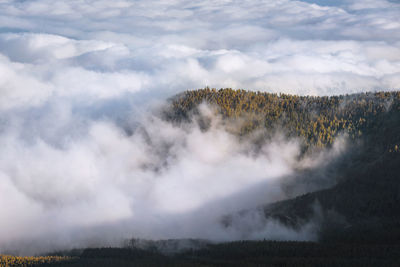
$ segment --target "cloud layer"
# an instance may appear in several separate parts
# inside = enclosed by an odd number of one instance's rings
[[[266,220],[260,211],[252,211],[243,216],[237,216],[228,229],[221,224],[222,216],[287,198],[282,186],[282,180],[303,166],[312,167],[339,155],[343,146],[318,157],[299,160],[300,147],[297,140],[286,140],[278,135],[260,147],[249,139],[240,141],[238,137],[227,132],[220,118],[211,116],[212,111],[204,105],[202,115],[212,117],[209,131],[204,131],[195,123],[175,126],[156,117],[147,115],[132,135],[111,121],[92,121],[84,125],[83,134],[69,134],[66,138],[52,139],[51,132],[45,131],[43,138],[24,138],[22,132],[28,128],[15,128],[0,137],[0,209],[5,219],[0,221],[0,251],[16,250],[22,253],[29,254],[51,250],[96,245],[120,245],[123,239],[134,237],[157,239],[164,238],[203,238],[218,241],[265,238],[307,240],[316,239],[316,226],[311,222],[299,230],[288,229],[276,222]]]
[[[51,97],[86,97],[92,99],[118,97],[125,93],[134,93],[140,91],[151,91],[154,96],[165,96],[187,89],[207,86],[241,88],[279,92],[325,95],[371,90],[385,90],[398,89],[400,85],[400,21],[398,17],[400,6],[398,2],[371,0],[360,4],[356,1],[338,1],[336,5],[317,5],[327,1],[306,2],[296,1],[203,1],[197,4],[190,1],[72,1],[4,1],[0,1],[0,67],[2,75],[0,82],[1,98],[0,109],[42,104]]]

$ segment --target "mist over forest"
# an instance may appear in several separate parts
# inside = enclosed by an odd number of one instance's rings
[[[197,254],[179,254],[184,262],[194,256],[212,265],[219,259],[229,266],[239,246],[265,252],[295,251],[302,257],[302,244],[318,256],[321,244],[328,244],[327,254],[336,257],[347,249],[338,245],[338,254],[328,246],[335,244],[375,244],[397,246],[400,239],[399,201],[400,109],[400,2],[392,0],[341,1],[295,0],[266,1],[262,0],[233,1],[139,0],[100,1],[0,0],[0,254],[20,256],[58,254],[69,258],[77,248],[81,258],[117,253],[119,257],[167,260],[160,254],[195,249]],[[248,262],[257,257],[250,252],[242,257]],[[228,262],[217,251],[227,251]],[[372,246],[370,255],[382,255]],[[268,257],[253,264],[264,264]],[[100,251],[107,247],[117,250]]]

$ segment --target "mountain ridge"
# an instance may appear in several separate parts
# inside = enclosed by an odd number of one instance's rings
[[[400,200],[400,91],[364,93],[326,97],[302,96],[256,92],[241,90],[206,88],[192,91],[187,91],[170,99],[171,109],[166,112],[166,118],[180,124],[193,119],[192,114],[199,114],[197,109],[204,102],[215,107],[215,111],[226,120],[248,116],[252,119],[243,120],[236,134],[243,137],[259,129],[266,130],[265,138],[269,139],[268,132],[279,127],[284,130],[287,138],[296,137],[302,139],[302,148],[304,153],[318,149],[330,148],[339,136],[346,135],[350,141],[347,154],[327,164],[337,185],[300,195],[293,198],[263,206],[265,217],[276,219],[290,227],[296,228],[313,219],[316,215],[315,207],[319,208],[321,228],[321,240],[333,240],[355,242],[368,240],[372,242],[377,240],[395,242],[400,241],[400,209],[397,204]],[[225,227],[229,227],[229,214],[224,220]],[[362,235],[361,231],[373,232],[372,236]],[[314,175],[312,170],[309,176]]]

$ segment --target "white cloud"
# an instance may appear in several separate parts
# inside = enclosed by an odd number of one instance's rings
[[[231,229],[224,229],[218,221],[224,214],[285,198],[280,186],[280,178],[292,173],[299,163],[297,157],[300,152],[297,142],[277,138],[261,147],[258,153],[254,153],[251,142],[243,141],[224,130],[219,118],[213,118],[210,130],[204,132],[195,124],[178,127],[154,117],[146,117],[146,123],[143,129],[130,136],[112,122],[91,122],[84,136],[72,136],[61,147],[43,139],[24,140],[15,131],[27,131],[26,127],[15,127],[13,132],[6,132],[0,135],[0,193],[0,207],[8,222],[1,222],[0,232],[1,236],[0,249],[13,248],[14,242],[19,247],[24,241],[41,242],[50,238],[53,249],[80,245],[88,245],[92,234],[91,229],[105,225],[109,227],[104,236],[126,232],[130,236],[153,238],[187,237],[208,238],[215,240],[231,240],[239,236],[254,238],[251,229],[251,222],[247,222],[248,236],[236,229],[232,236]],[[280,238],[307,239],[307,233],[285,230],[283,226]],[[82,232],[69,240],[57,240],[58,237],[76,232]],[[257,221],[257,229],[264,238],[269,231]],[[24,253],[39,252],[41,247],[23,248]],[[106,238],[102,244],[110,244],[110,239]],[[182,225],[184,232],[175,226]],[[46,244],[43,249],[50,249]],[[37,229],[32,231],[32,225]],[[118,225],[125,222],[124,226]]]
[[[37,0],[33,1],[6,1],[1,3],[0,17],[4,21],[0,43],[0,52],[12,61],[35,64],[35,71],[41,70],[41,76],[57,75],[57,80],[46,80],[47,86],[53,86],[54,95],[65,94],[66,89],[57,81],[73,80],[68,73],[80,78],[80,83],[66,85],[74,92],[76,87],[98,88],[100,97],[114,97],[125,92],[135,92],[139,90],[152,90],[156,95],[161,91],[172,93],[208,85],[218,87],[225,86],[234,87],[238,86],[252,90],[266,90],[321,94],[334,94],[378,89],[397,89],[399,85],[388,81],[388,77],[399,76],[399,25],[398,14],[400,6],[394,2],[380,1],[359,2],[342,1],[335,5],[320,6],[321,2],[310,3],[298,1],[205,1],[198,3],[187,1],[121,1],[110,3],[106,1],[76,1],[60,2]],[[117,81],[113,90],[106,90],[100,85],[110,86],[103,76],[118,80],[126,79],[135,89]],[[281,75],[289,78],[281,81],[278,87],[266,77],[278,80]],[[137,81],[130,81],[129,77],[122,78],[114,73],[123,71],[125,76],[133,75]],[[361,83],[347,81],[352,76]],[[101,76],[86,71],[101,71]],[[333,85],[326,84],[325,79],[332,81]],[[66,76],[62,77],[66,68]]]

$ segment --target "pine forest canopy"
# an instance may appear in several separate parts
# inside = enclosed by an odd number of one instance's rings
[[[400,91],[367,93],[347,95],[316,97],[318,96],[302,96],[228,89],[214,89],[207,88],[198,90],[186,91],[170,99],[172,110],[166,115],[170,119],[180,121],[188,120],[199,104],[205,102],[216,107],[222,117],[234,120],[242,117],[246,118],[242,123],[238,134],[245,135],[258,128],[272,129],[279,127],[286,130],[288,137],[302,137],[306,148],[312,146],[321,147],[330,146],[339,134],[346,134],[352,139],[378,132],[382,132],[386,135],[379,140],[386,151],[392,152],[399,151],[400,142],[399,131],[400,123],[399,119],[400,107]],[[387,120],[395,120],[390,125],[391,129],[385,129]]]

